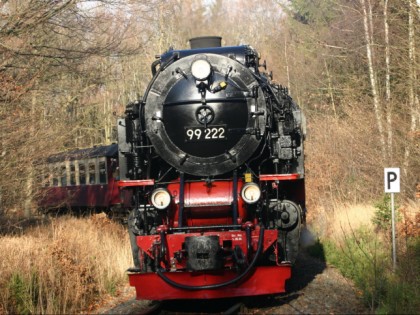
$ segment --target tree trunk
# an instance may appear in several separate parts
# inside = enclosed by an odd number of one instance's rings
[[[386,75],[385,79],[386,95],[386,112],[387,146],[387,157],[388,157],[387,161],[392,165],[393,161],[393,143],[392,120],[392,106],[391,101],[390,78],[390,52],[389,35],[388,12],[388,0],[384,0],[384,7],[383,11],[384,19],[384,26],[385,48],[385,53]]]
[[[419,120],[419,104],[417,92],[417,75],[415,55],[415,34],[414,17],[414,13],[417,7],[416,3],[414,3],[414,0],[409,0],[408,25],[408,35],[409,39],[408,43],[409,47],[409,80],[408,84],[409,90],[408,92],[409,96],[410,120],[410,125],[408,133],[409,138],[414,137],[417,125],[417,120]],[[412,141],[408,141],[405,148],[404,161],[404,174],[407,176],[408,169],[410,161],[409,160],[411,152]]]
[[[376,78],[376,74],[373,62],[373,53],[372,49],[373,45],[373,35],[372,30],[369,26],[372,22],[371,8],[369,8],[370,15],[367,11],[365,0],[360,0],[363,8],[363,17],[365,36],[367,55],[372,96],[373,97],[374,109],[376,119],[379,133],[382,155],[382,162],[385,162],[386,150],[386,144],[385,142],[382,113],[382,108],[379,99],[377,83]],[[370,7],[370,1],[369,4]]]
[[[287,80],[287,85],[290,95],[291,93],[291,84],[290,80],[289,65],[288,61],[287,46],[287,40],[285,35],[284,40],[284,52],[286,64],[286,68]]]
[[[337,119],[336,107],[335,104],[333,91],[332,84],[331,76],[329,71],[326,59],[324,59],[324,63],[326,71],[328,84],[328,91],[330,98],[333,110],[335,120],[336,119]]]
[[[27,165],[28,165],[25,191],[24,210],[24,215],[27,219],[32,216],[33,189],[34,175],[35,174],[34,167],[32,162],[34,159],[34,146],[33,148],[34,143],[27,142],[28,150],[27,149],[28,156],[26,157]],[[34,92],[32,96],[31,106],[29,115],[30,117],[29,137],[33,139],[35,131],[34,125],[36,121],[36,97]]]

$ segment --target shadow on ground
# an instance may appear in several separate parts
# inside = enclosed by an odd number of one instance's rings
[[[286,293],[269,296],[253,297],[251,301],[247,303],[247,308],[263,308],[282,305],[288,303],[297,298],[301,295],[300,291],[306,287],[314,280],[317,275],[322,273],[326,267],[325,256],[323,246],[315,236],[306,228],[302,232],[301,238],[300,251],[297,259],[292,271],[292,277],[286,283]]]

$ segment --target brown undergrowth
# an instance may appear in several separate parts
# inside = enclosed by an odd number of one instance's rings
[[[0,259],[0,313],[11,314],[37,314],[41,313],[58,314],[78,313],[81,309],[86,309],[97,300],[99,296],[115,294],[119,286],[127,281],[124,271],[131,263],[131,257],[128,238],[124,227],[107,219],[106,216],[97,215],[89,218],[81,218],[65,217],[53,219],[48,223],[25,231],[20,235],[6,236],[1,236],[0,247],[1,254]]]
[[[370,307],[372,313],[385,314],[408,314],[417,313],[420,305],[416,297],[420,294],[419,287],[420,258],[419,219],[420,204],[416,201],[410,201],[399,207],[396,213],[397,220],[396,229],[396,264],[394,269],[392,258],[392,252],[391,225],[388,213],[383,211],[384,201],[373,206],[367,205],[349,205],[315,211],[309,218],[309,225],[318,237],[318,241],[309,249],[311,253],[318,256],[322,253],[322,258],[339,269],[344,276],[353,280],[360,292],[366,305]]]

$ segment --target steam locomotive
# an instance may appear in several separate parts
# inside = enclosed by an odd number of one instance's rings
[[[142,99],[127,105],[125,118],[118,121],[120,189],[132,191],[134,203],[128,222],[133,255],[134,267],[128,270],[130,284],[136,288],[138,299],[161,300],[190,298],[201,299],[271,294],[285,292],[285,281],[291,277],[291,267],[296,259],[301,228],[304,221],[305,199],[303,142],[305,134],[303,114],[284,87],[272,83],[270,75],[258,69],[264,67],[256,50],[250,46],[221,47],[221,38],[212,36],[190,39],[191,49],[183,50],[171,49],[158,57],[151,67],[153,77],[146,90]]]

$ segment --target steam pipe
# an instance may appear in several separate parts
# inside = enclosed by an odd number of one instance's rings
[[[237,171],[236,168],[233,172],[233,224],[237,224],[238,212],[238,199],[237,186],[238,180]]]
[[[182,172],[180,172],[180,184],[179,203],[179,212],[178,223],[178,227],[182,227],[183,218],[184,202],[185,195],[184,188],[185,184],[184,173]]]

